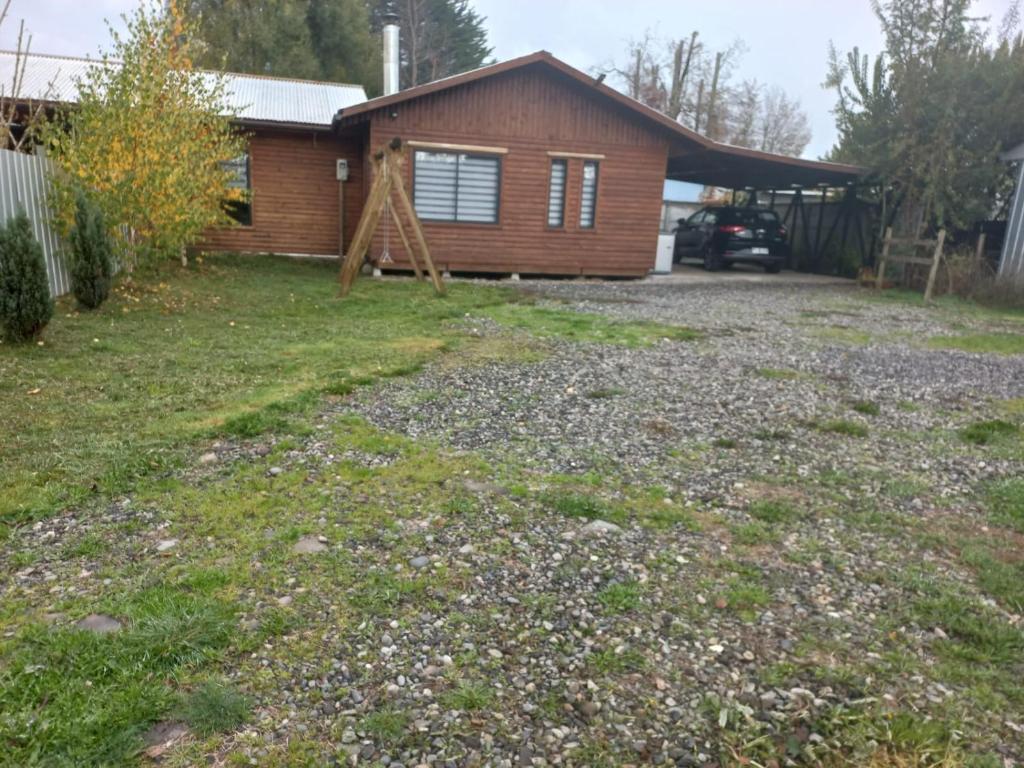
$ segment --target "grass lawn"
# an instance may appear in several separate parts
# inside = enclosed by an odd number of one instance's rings
[[[240,257],[211,260],[185,271],[173,268],[133,290],[123,287],[97,313],[75,313],[73,300],[62,300],[40,346],[0,347],[0,419],[6,434],[0,449],[0,516],[43,517],[64,506],[78,503],[94,492],[110,494],[122,491],[138,476],[180,464],[188,448],[198,440],[222,435],[253,436],[281,425],[290,415],[308,410],[323,393],[343,393],[355,385],[411,371],[464,336],[449,322],[483,305],[503,303],[506,295],[500,288],[468,288],[456,285],[447,297],[438,301],[429,289],[411,282],[362,282],[348,301],[337,300],[333,264]]]

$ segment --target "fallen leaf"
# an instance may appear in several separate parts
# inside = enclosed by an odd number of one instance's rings
[[[35,395],[40,393],[41,392],[41,388],[36,388],[32,389],[27,392],[28,395]]]

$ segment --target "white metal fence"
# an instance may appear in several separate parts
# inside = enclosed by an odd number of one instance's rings
[[[51,295],[57,297],[70,291],[70,283],[64,256],[63,244],[51,227],[47,194],[51,169],[49,161],[43,156],[19,153],[0,148],[0,223],[5,222],[23,209],[31,221],[35,237],[41,244],[45,258]]]

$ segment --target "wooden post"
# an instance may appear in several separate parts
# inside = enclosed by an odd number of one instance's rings
[[[339,239],[338,250],[338,254],[340,259],[344,260],[344,181],[338,180],[338,235]]]
[[[423,281],[424,277],[401,222],[401,217],[396,210],[393,216],[393,220],[404,249],[408,255],[417,280]]]
[[[946,233],[945,229],[940,229],[936,242],[925,291],[924,298],[926,303],[931,301],[934,284],[937,275],[939,263],[942,257],[943,246]]]
[[[368,248],[380,217],[392,183],[390,174],[386,171],[385,162],[376,163],[377,171],[366,205],[340,273],[341,296],[347,295],[362,265],[363,258]]]
[[[987,233],[981,231],[976,246],[974,258],[974,272],[979,273],[984,259]]]
[[[445,288],[432,260],[426,240],[414,208],[405,190],[397,164],[392,164],[388,170],[392,178],[401,205],[408,218],[414,236],[421,251],[426,269],[432,280],[435,290],[439,294],[445,294]]]
[[[883,248],[878,262],[875,287],[880,290],[884,285],[884,277],[886,265],[890,251],[892,235],[892,226],[886,227],[883,243]]]

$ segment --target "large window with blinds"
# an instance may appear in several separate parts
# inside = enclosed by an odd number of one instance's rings
[[[567,174],[567,159],[553,159],[551,162],[550,175],[547,226],[554,228],[561,228],[564,224],[565,197]]]
[[[500,159],[493,156],[416,150],[414,158],[414,205],[418,216],[424,220],[475,223],[498,223],[500,179]]]
[[[585,229],[594,228],[596,212],[598,176],[598,161],[584,161],[583,167],[579,226]]]

